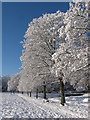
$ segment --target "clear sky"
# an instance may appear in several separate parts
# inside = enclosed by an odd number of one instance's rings
[[[49,13],[53,13],[57,11],[58,10],[65,12],[69,9],[69,3],[66,2],[62,3],[63,2],[54,3],[56,2],[52,3],[47,2],[45,3],[33,3],[29,2],[23,3],[24,2],[18,3],[19,2],[11,3],[7,2],[2,4],[2,75],[10,75],[10,76],[18,72],[20,67],[21,67],[20,57],[22,54],[22,49],[23,49],[21,44],[20,43],[24,38],[25,33],[28,27],[28,22],[29,24],[31,20],[32,21],[33,18],[37,18],[41,16],[42,14]]]

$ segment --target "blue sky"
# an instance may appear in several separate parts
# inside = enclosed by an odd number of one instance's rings
[[[32,21],[33,18],[37,18],[41,16],[42,14],[49,13],[53,13],[57,11],[58,10],[65,12],[69,9],[69,4],[65,2],[63,4],[62,2],[54,3],[56,2],[52,3],[47,2],[39,3],[41,2],[36,3],[24,2],[18,3],[20,2],[15,3],[17,2],[11,3],[7,2],[2,4],[2,37],[2,75],[10,75],[10,76],[18,72],[21,65],[20,59],[19,59],[22,54],[22,49],[23,49],[21,44],[19,43],[24,39],[24,35],[28,27],[28,22],[29,24],[31,20]]]

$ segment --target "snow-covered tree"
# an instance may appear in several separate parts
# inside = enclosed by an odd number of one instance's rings
[[[33,20],[29,25],[29,27],[25,35],[25,40],[23,41],[23,45],[24,51],[23,49],[21,58],[22,64],[22,70],[21,77],[18,88],[19,88],[19,91],[30,91],[36,89],[43,84],[43,81],[47,82],[47,83],[54,79],[54,80],[57,79],[53,77],[50,71],[51,70],[56,76],[60,81],[60,83],[62,91],[64,90],[64,83],[68,82],[69,81],[75,88],[75,86],[77,82],[76,78],[71,74],[75,73],[79,73],[76,71],[85,71],[89,69],[88,60],[89,53],[88,50],[88,40],[87,36],[88,30],[88,10],[87,3],[83,2],[77,2],[76,0],[76,3],[70,3],[70,9],[65,13],[58,11],[56,13],[52,14],[46,14],[42,16],[37,19],[33,19]],[[84,80],[85,79],[78,78],[78,83]],[[64,94],[62,94],[62,95],[64,99]]]
[[[46,14],[41,17],[37,19],[33,19],[33,20],[29,25],[29,27],[25,35],[25,39],[23,43],[23,47],[25,48],[21,57],[22,63],[22,74],[21,79],[19,85],[19,90],[28,91],[32,91],[30,90],[34,89],[43,84],[43,81],[50,81],[52,79],[53,81],[53,78],[50,71],[50,67],[52,66],[52,59],[51,61],[52,55],[55,51],[55,50],[59,45],[59,34],[58,30],[64,23],[63,24],[64,13],[57,11],[57,13],[51,14]]]
[[[10,80],[10,76],[6,75],[7,76],[3,76],[2,79],[2,92],[7,92],[8,87],[8,83]]]
[[[21,73],[18,73],[12,76],[10,81],[8,83],[8,91],[18,91],[18,86],[21,75]]]
[[[89,70],[90,71],[90,66],[89,67],[85,67],[85,68],[76,71],[76,72],[74,72],[70,75],[70,77],[69,77],[69,81],[71,81],[71,84],[73,84],[74,88],[76,88],[77,91],[81,90],[80,91],[88,90],[90,88],[90,80],[89,80],[89,76],[90,76]],[[74,83],[74,84],[73,83]]]
[[[88,54],[89,56],[88,47],[88,42],[87,33],[88,27],[87,29],[88,23],[88,19],[87,8],[85,3],[70,3],[70,9],[65,13],[64,20],[64,26],[63,26],[59,29],[60,33],[61,42],[60,44],[60,48],[53,54],[52,59],[55,63],[52,70],[53,71],[55,72],[57,77],[62,81],[60,82],[67,82],[69,80],[74,86],[75,84],[75,79],[72,78],[71,82],[69,78],[72,73],[86,68],[88,67]],[[84,79],[80,78],[83,80],[86,80]]]
[[[69,12],[68,10],[65,16],[65,25],[63,26],[59,29],[60,33],[60,36],[62,40],[60,44],[60,47],[55,54],[54,54],[52,59],[54,60],[56,64],[55,65],[57,66],[53,66],[56,68],[56,74],[57,76],[60,75],[59,72],[61,73],[63,70],[64,77],[69,76],[71,73],[72,72],[82,68],[88,65],[88,53],[89,55],[88,48],[88,42],[87,33],[88,19],[87,12],[83,4],[82,6],[82,3],[78,3],[73,6],[73,3],[70,3],[70,7]],[[63,79],[66,80],[68,79]],[[83,10],[83,14],[82,12]]]

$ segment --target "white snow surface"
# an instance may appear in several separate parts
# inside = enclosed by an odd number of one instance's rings
[[[66,102],[65,106],[62,106],[60,103],[60,97],[52,97],[48,98],[49,102],[47,102],[41,98],[40,97],[37,99],[33,96],[34,97],[30,97],[25,94],[2,93],[0,93],[0,100],[2,97],[2,105],[0,102],[0,108],[2,107],[0,113],[2,113],[2,118],[88,118],[88,94],[84,94],[83,96],[74,96],[66,97]]]

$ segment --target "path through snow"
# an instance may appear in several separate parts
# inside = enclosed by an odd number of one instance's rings
[[[3,93],[4,94],[0,93],[0,99],[2,95],[2,117],[5,118],[88,118],[88,96],[87,94],[83,96],[74,97],[70,96],[72,97],[66,97],[66,101],[67,101],[64,107],[60,105],[60,98],[56,97],[58,98],[49,98],[49,102],[44,102],[42,98],[37,99],[33,97],[31,97],[31,98],[24,94],[25,95],[19,94]]]

